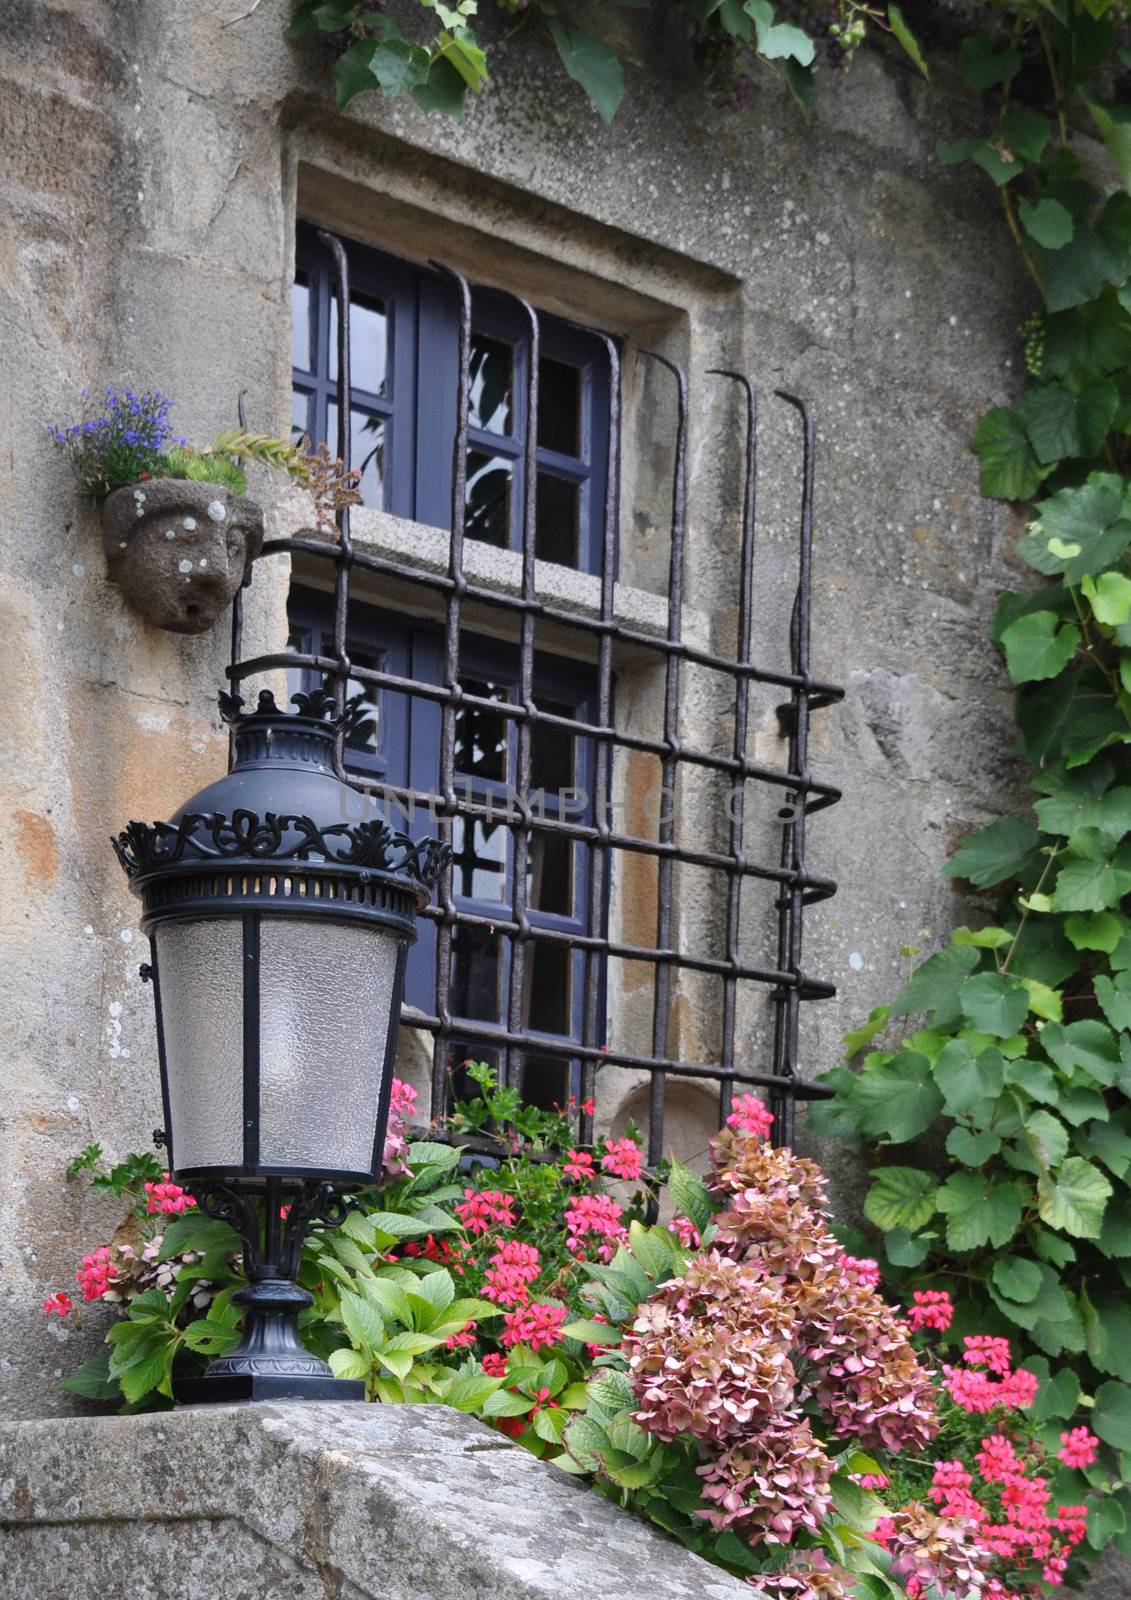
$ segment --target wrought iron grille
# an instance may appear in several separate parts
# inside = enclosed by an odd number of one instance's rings
[[[345,732],[338,733],[334,769],[363,795],[434,809],[440,839],[451,844],[454,817],[499,819],[498,810],[456,793],[456,711],[460,707],[514,720],[517,752],[515,793],[503,820],[512,837],[512,902],[509,916],[489,917],[456,908],[450,864],[426,915],[436,921],[436,1012],[407,1012],[402,1020],[433,1035],[432,1113],[442,1114],[449,1096],[449,1048],[453,1042],[481,1044],[499,1052],[502,1081],[521,1089],[525,1053],[581,1060],[579,1141],[592,1141],[598,1068],[642,1071],[649,1076],[648,1159],[652,1166],[663,1154],[666,1086],[672,1076],[715,1083],[721,1122],[729,1114],[736,1084],[767,1091],[781,1140],[792,1139],[794,1102],[826,1093],[799,1075],[799,1022],[801,1002],[832,997],[834,987],[807,974],[802,960],[805,908],[836,893],[833,881],[810,872],[806,863],[807,819],[840,799],[840,790],[810,774],[808,756],[811,713],[842,699],[842,689],[811,677],[810,622],[815,427],[809,406],[791,394],[775,392],[800,415],[803,436],[797,581],[789,631],[790,671],[758,667],[752,656],[757,472],[757,398],[754,384],[740,372],[716,371],[713,377],[738,385],[744,404],[745,458],[737,644],[733,657],[701,649],[684,638],[688,416],[686,377],[665,355],[645,352],[670,374],[676,399],[666,628],[661,635],[617,619],[614,604],[617,504],[621,433],[619,346],[602,334],[610,369],[606,530],[597,613],[590,616],[538,598],[535,559],[535,495],[525,494],[520,591],[512,593],[472,581],[464,566],[473,287],[460,273],[437,264],[459,299],[459,353],[449,561],[444,573],[354,547],[348,506],[337,513],[337,541],[302,536],[268,540],[258,560],[284,553],[313,559],[333,570],[332,653],[275,653],[242,660],[243,596],[234,605],[230,678],[234,683],[269,670],[299,668],[328,677],[341,715],[350,681],[440,704],[439,782],[434,794],[366,780],[346,767]],[[662,806],[654,839],[616,828],[600,804],[589,821],[545,816],[531,804],[531,732],[540,725],[592,741],[595,795],[608,794],[615,750],[637,751],[658,760],[663,794],[676,794],[682,772],[695,767],[729,784],[729,838],[723,851],[679,843],[673,806]],[[445,668],[439,684],[359,664],[350,658],[351,583],[358,572],[396,580],[442,600]],[[584,933],[530,925],[526,865],[532,836],[539,830],[587,845],[588,907]],[[581,1038],[556,1040],[523,1027],[523,979],[529,948],[541,940],[583,953],[584,1008]],[[464,926],[509,936],[509,1007],[502,1026],[452,1018],[448,998],[453,933]],[[536,623],[552,622],[589,637],[596,654],[595,716],[586,723],[539,709],[533,691]],[[519,691],[513,704],[476,696],[460,684],[461,630],[465,604],[483,602],[513,618],[518,633]],[[605,1045],[602,977],[607,958],[647,964],[654,972],[650,1054]],[[673,889],[677,864],[716,870],[725,880],[725,953],[717,958],[676,947]],[[650,945],[612,939],[605,921],[612,852],[639,853],[656,861],[656,933]],[[674,984],[680,971],[711,975],[722,985],[721,1047],[716,1061],[674,1059],[670,1043]],[[694,747],[681,739],[681,675],[688,664],[722,673],[734,685],[733,736],[729,753]],[[662,725],[654,735],[616,728],[613,715],[614,651],[619,644],[660,657],[664,672]],[[338,455],[350,465],[350,267],[341,239],[320,233],[336,267]],[[738,996],[741,985],[755,985],[773,1000],[774,1034],[770,1072],[751,1070],[736,1058]],[[763,966],[744,960],[741,945],[743,888],[752,879],[773,885],[777,930],[776,963]],[[779,770],[748,755],[751,688],[759,683],[785,692],[776,712],[789,755]],[[779,796],[780,851],[776,862],[752,860],[746,853],[746,787],[752,782]],[[525,482],[536,481],[540,316],[515,296],[529,330]]]

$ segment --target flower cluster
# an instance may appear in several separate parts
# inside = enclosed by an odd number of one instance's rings
[[[571,1198],[565,1213],[566,1239],[568,1250],[579,1260],[587,1259],[590,1252],[604,1262],[610,1261],[616,1246],[627,1236],[622,1221],[623,1210],[620,1204],[609,1196],[601,1194],[581,1194]]]
[[[116,489],[158,472],[161,456],[171,442],[171,430],[168,418],[171,401],[157,391],[136,392],[108,387],[101,410],[66,428],[50,427],[51,438],[64,451],[75,476],[85,493],[98,501]],[[87,392],[83,393],[84,404],[90,400]]]
[[[964,1341],[963,1366],[943,1365],[944,1386],[955,1404],[968,1413],[980,1415],[998,1408],[1025,1409],[1031,1405],[1037,1394],[1038,1379],[1025,1368],[1013,1369],[1009,1343],[1004,1339],[985,1336],[969,1336]]]
[[[513,1227],[516,1220],[511,1199],[501,1191],[485,1190],[476,1190],[469,1187],[464,1189],[464,1199],[454,1205],[453,1210],[469,1233],[476,1237],[497,1227]]]
[[[116,1275],[116,1271],[110,1259],[110,1246],[103,1246],[83,1257],[81,1266],[76,1272],[75,1277],[83,1291],[83,1299],[88,1302],[101,1299],[104,1293],[108,1290]]]
[[[391,1086],[390,1108],[383,1151],[383,1172],[388,1179],[412,1175],[407,1159],[408,1147],[408,1128],[415,1114],[417,1095],[416,1089],[394,1076]]]
[[[940,1332],[947,1332],[953,1319],[954,1309],[949,1294],[944,1291],[914,1291],[912,1305],[907,1314],[908,1323],[915,1332],[930,1329]]]
[[[608,1139],[604,1141],[605,1154],[601,1157],[601,1167],[604,1172],[614,1177],[629,1181],[636,1181],[641,1177],[643,1169],[643,1154],[639,1145],[634,1139],[627,1137],[619,1140]]]
[[[147,1210],[150,1215],[159,1214],[171,1215],[181,1213],[196,1203],[195,1199],[184,1189],[172,1181],[169,1173],[165,1172],[159,1182],[145,1181],[144,1190],[147,1196]]]
[[[731,1129],[751,1133],[760,1138],[768,1138],[773,1129],[774,1117],[772,1113],[762,1100],[752,1094],[747,1093],[736,1096],[732,1103],[732,1109],[726,1120],[726,1126]]]
[[[561,1343],[564,1337],[560,1329],[570,1314],[566,1307],[537,1302],[520,1308],[504,1315],[501,1342],[508,1347],[526,1343],[535,1352]]]
[[[508,1239],[501,1242],[489,1259],[482,1291],[483,1298],[505,1307],[526,1306],[530,1299],[530,1286],[539,1276],[541,1269],[538,1248],[516,1239]]]
[[[712,1144],[714,1187],[722,1202],[714,1245],[640,1306],[622,1341],[637,1402],[637,1424],[662,1441],[689,1436],[700,1443],[705,1518],[717,1529],[731,1529],[752,1545],[788,1543],[803,1532],[814,1533],[829,1506],[833,1463],[812,1423],[818,1419],[828,1436],[850,1438],[866,1448],[922,1449],[937,1430],[933,1383],[910,1343],[907,1326],[877,1293],[876,1263],[846,1256],[828,1226],[823,1176],[814,1164],[766,1143],[760,1127],[725,1129]]]

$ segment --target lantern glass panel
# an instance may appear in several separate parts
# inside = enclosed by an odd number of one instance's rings
[[[399,1019],[392,1013],[400,937],[394,932],[360,924],[336,924],[327,917],[304,919],[289,917],[262,917],[260,931],[260,1159],[262,1166],[365,1173],[372,1169],[377,1120],[389,1035]]]
[[[162,923],[155,931],[168,1081],[173,1155],[177,1170],[217,1167],[239,1172],[243,1161],[243,919],[212,918]]]

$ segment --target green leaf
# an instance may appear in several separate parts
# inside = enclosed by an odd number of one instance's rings
[[[983,949],[1001,949],[1013,943],[1014,935],[1007,929],[994,926],[988,926],[977,930],[961,927],[953,931],[951,937],[954,945],[968,945]]]
[[[607,1323],[583,1319],[564,1324],[561,1331],[567,1336],[595,1344],[614,1346],[621,1342],[621,1333],[619,1329]]]
[[[936,1207],[947,1216],[947,1244],[950,1249],[966,1252],[980,1247],[989,1242],[999,1249],[1012,1238],[1020,1221],[1022,1210],[1022,1191],[1017,1183],[1010,1181],[991,1183],[983,1173],[961,1172],[951,1175],[936,1196]]]
[[[988,410],[979,421],[971,446],[980,459],[980,489],[982,495],[1009,500],[1027,500],[1033,496],[1050,469],[1040,463],[1031,445],[1025,420],[1019,411],[999,407]]]
[[[934,1066],[935,1081],[942,1092],[947,1110],[956,1113],[966,1112],[981,1100],[996,1098],[1001,1092],[1003,1084],[1003,1064],[1000,1052],[992,1049],[984,1051],[976,1059],[966,1041],[954,1039],[947,1044],[936,1059]]]
[[[1059,1068],[1071,1077],[1083,1075],[1107,1088],[1114,1083],[1120,1067],[1119,1042],[1109,1027],[1098,1019],[1088,1018],[1063,1026],[1052,1023],[1047,1024],[1041,1034],[1042,1047]]]
[[[1131,1203],[1124,1193],[1112,1198],[1106,1210],[1098,1242],[1099,1249],[1107,1257],[1120,1260],[1131,1257]]]
[[[913,1238],[906,1227],[898,1226],[885,1233],[884,1248],[888,1259],[894,1266],[911,1268],[920,1265],[927,1255],[929,1248],[929,1241],[924,1238]]]
[[[85,1398],[97,1401],[117,1400],[121,1398],[121,1389],[117,1378],[109,1375],[110,1351],[104,1350],[60,1381],[60,1386]]]
[[[866,1069],[858,1079],[853,1092],[853,1102],[863,1133],[875,1138],[885,1137],[894,1143],[902,1143],[916,1137],[932,1124],[942,1107],[942,1097],[930,1074],[930,1064],[925,1056],[905,1050],[892,1057],[890,1061]]]
[[[343,1326],[352,1343],[367,1354],[372,1354],[384,1339],[384,1326],[375,1308],[359,1295],[350,1291],[345,1291],[341,1294],[339,1303]]]
[[[1131,1388],[1120,1382],[1111,1381],[1103,1384],[1095,1391],[1095,1404],[1090,1417],[1090,1427],[1104,1442],[1120,1450],[1131,1450]]]
[[[1083,95],[1084,101],[1109,152],[1119,171],[1124,189],[1131,190],[1131,110],[1125,105],[1104,105],[1093,90],[1086,90]]]
[[[552,17],[547,19],[547,25],[566,71],[582,87],[605,122],[611,124],[624,92],[623,72],[618,57],[601,41],[582,28],[571,28]]]
[[[906,1015],[930,1011],[934,1026],[946,1027],[958,1022],[961,1017],[959,993],[964,982],[980,962],[978,951],[968,947],[951,946],[932,956],[918,967],[892,1006],[894,1015]]]
[[[977,1030],[1003,1039],[1016,1033],[1026,1019],[1029,1009],[1029,995],[1023,983],[1006,975],[986,972],[967,979],[960,990],[960,1005],[967,1022]]]
[[[978,888],[990,888],[1010,878],[1019,877],[1039,859],[1040,838],[1032,823],[1021,817],[1003,817],[965,839],[943,870],[947,876],[965,879]],[[967,970],[972,970],[976,962],[971,962]]]
[[[438,44],[439,55],[452,66],[468,87],[474,91],[481,89],[488,76],[485,52],[479,47],[470,31],[464,27],[455,27],[450,31],[440,33]]]
[[[894,1008],[890,1005],[882,1005],[872,1010],[866,1023],[860,1028],[845,1034],[842,1041],[846,1059],[850,1059],[866,1046],[886,1025]]]
[[[1065,919],[1064,930],[1067,937],[1077,950],[1094,950],[1109,954],[1113,952],[1123,936],[1123,924],[1119,917],[1108,911],[1102,911],[1090,914],[1073,913]]]
[[[1106,282],[1119,287],[1126,281],[1131,265],[1131,241],[1128,237],[1128,216],[1131,211],[1131,196],[1118,191],[1109,200],[1093,226],[1077,221],[1073,240],[1055,252],[1035,247],[1033,254],[1042,283],[1046,304],[1050,311],[1062,311],[1096,299]]]
[[[212,1320],[209,1316],[189,1324],[184,1331],[184,1343],[192,1350],[211,1355],[225,1353],[239,1343],[240,1337],[239,1331],[225,1323]]]
[[[1086,574],[1082,581],[1081,587],[1097,620],[1105,625],[1115,627],[1121,626],[1131,619],[1131,579],[1118,572],[1111,571],[1102,573],[1095,579]]]
[[[332,1351],[327,1359],[335,1378],[365,1381],[370,1377],[370,1363],[359,1351],[344,1347]]]
[[[1071,213],[1055,199],[1044,199],[1034,204],[1021,197],[1018,208],[1021,221],[1027,233],[1040,245],[1053,250],[1060,249],[1073,238],[1074,226]],[[1043,456],[1039,458],[1044,460],[1053,458]]]
[[[1071,1419],[1079,1407],[1080,1386],[1075,1374],[1067,1367],[1052,1375],[1048,1373],[1047,1364],[1039,1358],[1029,1358],[1022,1364],[1042,1379],[1038,1395],[1028,1413],[1035,1422],[1043,1422],[1054,1418]]]
[[[1037,506],[1037,516],[1016,548],[1033,567],[1047,575],[1063,574],[1071,584],[1079,584],[1085,573],[1094,575],[1117,562],[1131,540],[1131,521],[1125,516],[1125,483],[1117,474],[1093,472],[1083,485],[1060,489]],[[1075,554],[1059,555],[1049,546],[1055,541],[1058,547],[1078,547]]]
[[[1040,1169],[1046,1171],[1059,1166],[1066,1156],[1069,1144],[1069,1134],[1063,1123],[1048,1111],[1038,1110],[1027,1117],[1022,1126],[1022,1130],[1026,1143],[1035,1156]]]
[[[904,19],[900,8],[893,4],[887,7],[888,22],[895,37],[923,77],[929,79],[930,73],[919,43]]]
[[[200,1251],[206,1253],[221,1249],[230,1254],[238,1254],[242,1248],[239,1236],[228,1223],[205,1217],[194,1210],[172,1218],[164,1230],[158,1261],[163,1262],[190,1251]]]
[[[951,1128],[946,1141],[946,1152],[966,1166],[980,1168],[1001,1149],[1001,1139],[989,1129],[975,1134],[963,1126]]]
[[[992,1276],[994,1284],[1005,1298],[1020,1303],[1028,1303],[1035,1299],[1041,1286],[1041,1272],[1036,1263],[1020,1257],[1008,1256],[999,1259],[994,1266]]]
[[[413,98],[424,111],[437,111],[459,120],[463,115],[468,84],[465,79],[451,62],[443,56],[437,55],[432,60],[426,81],[411,91]]]
[[[501,1389],[490,1395],[482,1405],[482,1414],[487,1417],[511,1417],[527,1415],[535,1403],[532,1398]]]
[[[713,1219],[714,1205],[704,1180],[689,1168],[673,1158],[666,1186],[677,1212],[688,1217],[701,1234]]]
[[[169,1393],[169,1360],[172,1348],[171,1342],[162,1342],[141,1355],[128,1365],[118,1369],[116,1374],[122,1394],[128,1402],[135,1403],[154,1390]]]
[[[1117,905],[1131,887],[1131,864],[1124,850],[1111,856],[1108,841],[1095,830],[1083,830],[1070,840],[1070,854],[1062,859],[1053,896],[1054,909],[1059,912],[1098,911]]]
[[[1040,611],[1018,618],[1002,635],[1008,670],[1013,683],[1022,683],[1052,678],[1058,675],[1073,657],[1081,642],[1080,630],[1075,624],[1060,621],[1053,612]]]
[[[1027,391],[1018,409],[1025,418],[1028,436],[1039,461],[1044,465],[1053,464],[1066,457],[1080,455],[1081,443],[1078,419],[1078,399],[1075,393],[1057,382],[1035,385]]]
[[[755,21],[757,52],[768,61],[791,59],[804,68],[812,65],[815,55],[814,40],[803,30],[790,24],[774,23],[771,0],[745,0],[744,9]]]
[[[1056,1178],[1042,1177],[1038,1185],[1038,1206],[1041,1217],[1049,1226],[1063,1231],[1076,1238],[1097,1238],[1101,1231],[1104,1209],[1112,1191],[1111,1183],[1097,1168],[1081,1158],[1073,1156],[1065,1160]]]
[[[1101,974],[1094,977],[1093,984],[1096,998],[1107,1020],[1113,1028],[1122,1031],[1131,1030],[1131,974],[1125,971],[1118,974],[1114,981]]]
[[[997,53],[989,38],[981,33],[964,38],[960,47],[960,64],[963,78],[968,87],[977,90],[985,90],[999,83],[1008,82],[1020,70],[1021,60],[1019,53],[1011,45]]]
[[[500,1378],[493,1378],[478,1374],[455,1376],[445,1387],[442,1396],[445,1404],[465,1413],[476,1413],[481,1411],[486,1402],[507,1380]]]
[[[900,1226],[911,1232],[925,1225],[935,1213],[936,1181],[932,1175],[915,1168],[891,1166],[874,1169],[870,1175],[875,1179],[864,1201],[865,1217],[886,1232]]]

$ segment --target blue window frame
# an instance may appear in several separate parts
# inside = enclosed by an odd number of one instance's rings
[[[362,471],[363,502],[432,526],[449,526],[458,367],[458,307],[454,289],[443,277],[348,242],[351,279],[352,460]],[[535,545],[538,558],[594,574],[602,569],[610,378],[606,349],[599,339],[547,315],[541,318]],[[520,549],[525,502],[526,377],[530,359],[529,335],[521,310],[503,295],[477,290],[474,298],[465,536],[505,548]],[[317,442],[336,442],[336,321],[329,256],[313,228],[301,224],[297,233],[293,317],[293,429]]]
[[[453,898],[457,912],[490,919],[510,916],[513,892],[512,835],[504,821],[508,785],[514,783],[517,748],[516,721],[476,706],[456,710],[456,789],[461,802],[492,807],[499,821],[458,814],[453,823]],[[352,681],[349,692],[348,767],[370,781],[434,795],[439,781],[441,710],[435,700]],[[524,1060],[524,1095],[532,1104],[561,1105],[578,1089],[579,1063],[537,1052],[537,1037],[581,1039],[585,953],[537,938],[527,949],[521,1028],[533,1038]],[[535,828],[528,849],[528,916],[532,927],[586,934],[589,885],[587,845]],[[507,935],[460,922],[454,929],[447,1001],[455,1020],[504,1027],[509,1012]],[[438,626],[362,606],[352,607],[349,649],[353,662],[428,684],[442,682],[443,634]],[[592,741],[554,725],[534,724],[531,733],[531,786],[543,816],[588,822],[593,816]],[[520,659],[517,646],[466,634],[461,642],[461,687],[481,700],[517,702]],[[591,720],[594,671],[537,651],[533,693],[537,709],[580,722]],[[330,600],[312,591],[295,590],[291,603],[291,647],[301,653],[326,655],[333,650]],[[434,924],[423,920],[406,972],[406,1002],[431,1015],[436,1013],[436,941]],[[452,1069],[469,1053],[491,1056],[480,1043],[463,1047],[455,1041]]]

